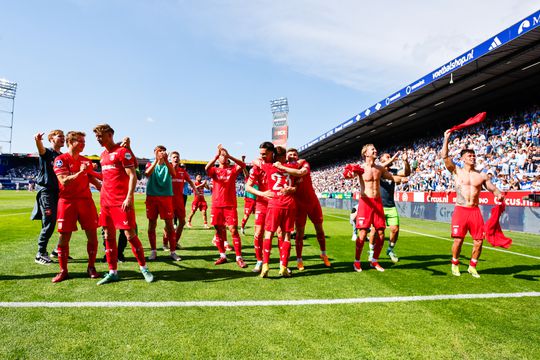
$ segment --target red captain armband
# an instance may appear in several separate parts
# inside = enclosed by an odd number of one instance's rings
[[[357,174],[361,176],[364,172],[364,170],[360,165],[356,164],[347,164],[343,172],[343,176],[347,179],[349,179],[354,178]]]

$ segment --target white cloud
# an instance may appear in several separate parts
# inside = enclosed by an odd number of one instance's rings
[[[181,10],[196,30],[208,32],[207,36],[213,37],[218,45],[236,53],[246,53],[286,65],[301,73],[318,77],[359,90],[375,92],[411,82],[537,10],[536,4],[516,0],[494,1],[481,0],[473,1],[459,0],[428,2],[420,0],[401,2],[387,0],[369,1],[345,0],[332,2],[319,0],[278,1],[274,0],[256,1],[216,1],[199,5],[192,3]]]
[[[155,123],[155,119],[151,117],[147,117],[146,120],[148,123]]]

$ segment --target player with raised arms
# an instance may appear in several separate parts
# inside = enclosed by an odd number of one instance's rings
[[[219,144],[217,148],[217,153],[215,157],[207,163],[205,169],[208,175],[213,180],[211,219],[211,224],[216,228],[215,238],[220,257],[215,261],[215,265],[225,264],[227,261],[225,245],[226,231],[228,228],[232,236],[237,265],[241,268],[247,267],[242,257],[241,248],[241,239],[238,230],[237,199],[236,196],[236,179],[244,167],[245,169],[245,163],[229,154],[228,151]],[[231,159],[235,164],[233,167],[229,162]],[[214,166],[217,160],[219,163],[219,167]]]
[[[449,155],[448,148],[449,137],[454,130],[450,129],[445,131],[441,155],[444,161],[445,166],[453,175],[455,181],[456,201],[455,209],[451,221],[451,236],[454,240],[452,248],[452,260],[451,271],[454,276],[460,276],[459,263],[459,258],[463,241],[468,231],[473,239],[473,248],[468,270],[471,275],[476,278],[480,277],[476,268],[478,260],[481,254],[484,235],[484,221],[480,210],[478,206],[480,193],[483,187],[494,194],[498,201],[502,201],[504,197],[502,193],[496,188],[485,173],[481,173],[475,169],[476,159],[475,151],[471,149],[465,149],[461,150],[460,157],[464,167],[457,167]]]
[[[211,190],[207,180],[203,180],[201,175],[197,174],[194,181],[195,189],[193,195],[193,199],[191,209],[191,213],[188,220],[187,227],[191,229],[192,225],[191,223],[194,215],[197,210],[201,211],[203,215],[204,227],[206,229],[208,229],[207,214],[207,208],[208,206],[204,196],[204,190],[206,189]]]

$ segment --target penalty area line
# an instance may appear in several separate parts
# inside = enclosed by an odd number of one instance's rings
[[[530,258],[540,260],[540,257],[521,253],[511,251],[497,248],[493,247],[488,247],[484,246],[482,250],[491,250],[511,254]],[[447,241],[454,242],[453,239],[443,237],[435,235],[418,232],[404,229],[400,227],[400,231],[414,234],[433,238]],[[329,214],[324,215],[328,216],[341,219],[349,219],[342,216],[338,216]],[[473,246],[473,243],[468,242],[464,242],[465,245]]]
[[[540,292],[519,292],[517,293],[495,293],[473,294],[459,294],[416,296],[379,297],[332,299],[279,300],[227,301],[187,301],[183,302],[179,301],[157,302],[0,302],[0,308],[113,308],[131,308],[135,307],[156,308],[179,307],[252,307],[275,306],[296,306],[319,305],[351,304],[376,303],[414,302],[423,301],[458,300],[481,299],[508,298],[540,297]]]

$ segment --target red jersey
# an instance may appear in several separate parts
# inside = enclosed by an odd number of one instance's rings
[[[185,182],[190,179],[190,177],[186,170],[180,167],[177,167],[175,173],[172,174],[172,181],[173,191],[174,197],[183,197],[183,193],[184,187]]]
[[[129,177],[125,170],[127,168],[135,168],[136,160],[132,154],[125,148],[118,145],[115,145],[111,152],[105,149],[101,155],[101,163],[103,179],[100,200],[101,206],[109,206],[107,207],[121,206],[127,195],[129,190]]]
[[[64,185],[58,182],[60,191],[59,194],[59,198],[65,199],[90,198],[92,197],[89,185],[88,173],[86,171],[68,184]],[[81,164],[86,164],[88,170],[92,170],[92,162],[88,159],[82,156],[75,159],[68,153],[64,153],[55,158],[53,169],[56,175],[74,175],[80,171]]]
[[[294,194],[284,194],[280,191],[285,188],[294,186],[294,180],[289,174],[276,168],[272,163],[262,164],[262,170],[265,171],[268,188],[270,190],[274,193],[274,197],[268,201],[268,208],[288,208],[295,205]],[[297,168],[297,165],[291,164],[283,164],[284,166],[292,168]]]
[[[249,173],[249,179],[253,185],[258,185],[259,191],[264,192],[268,190],[268,184],[266,174],[262,167],[267,164],[260,162],[258,163],[254,163],[252,168]],[[257,196],[257,202],[261,202],[266,203],[268,202],[267,198],[263,197]],[[267,163],[270,164],[272,163]]]
[[[204,192],[205,186],[201,185],[205,182],[204,181],[198,182],[200,181],[195,181],[194,184],[196,188],[196,192],[194,192],[194,200],[199,201],[205,201],[204,196]]]
[[[236,181],[237,177],[242,170],[242,166],[236,165],[225,168],[211,167],[207,172],[208,176],[213,180],[212,199],[212,207],[237,207],[236,190]]]
[[[311,176],[311,171],[309,163],[307,161],[303,161],[298,163],[291,163],[299,169],[306,169],[307,171],[306,175],[296,178],[297,189],[295,193],[295,198],[298,203],[307,204],[305,205],[311,204],[314,200],[318,202],[317,196],[313,187]]]

